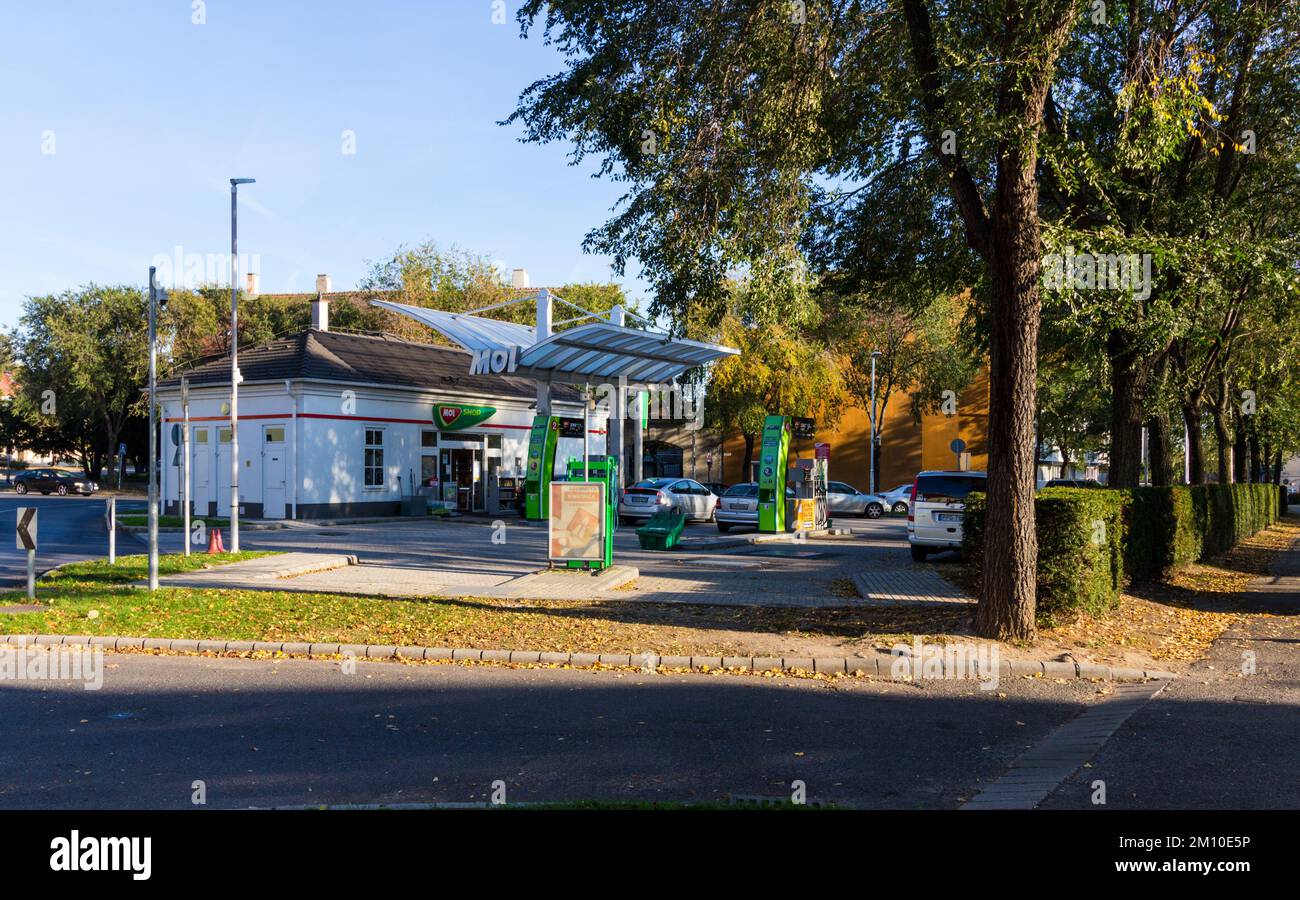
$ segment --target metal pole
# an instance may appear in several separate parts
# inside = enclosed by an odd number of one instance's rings
[[[228,552],[239,553],[239,461],[237,428],[238,424],[238,385],[240,378],[237,357],[238,344],[237,315],[238,268],[237,245],[237,185],[254,183],[254,179],[231,178],[231,185],[231,393],[230,398],[231,438],[230,532],[232,541]]]
[[[583,426],[583,479],[586,483],[589,479],[589,436],[588,432],[589,428],[589,412],[590,386],[588,382],[584,387]]]
[[[149,268],[149,311],[148,324],[149,346],[149,465],[148,520],[148,573],[149,591],[155,591],[158,587],[158,482],[157,478],[158,460],[157,456],[156,349],[157,287],[155,281],[156,271],[154,266]]]
[[[107,502],[108,533],[109,549],[108,559],[110,564],[115,564],[116,560],[116,543],[115,539],[116,509],[115,510],[116,497],[110,497]]]
[[[877,353],[873,351],[871,359],[871,403],[870,426],[869,473],[869,489],[868,493],[875,494],[876,488],[875,453],[876,447],[876,419],[877,415],[876,404],[876,367]]]
[[[27,552],[27,596],[29,600],[35,600],[36,549],[29,549]]]
[[[181,450],[183,456],[181,473],[182,481],[183,535],[184,554],[187,558],[191,553],[191,537],[190,533],[191,517],[191,467],[189,441],[190,435],[188,379],[182,378],[183,429],[182,433]]]

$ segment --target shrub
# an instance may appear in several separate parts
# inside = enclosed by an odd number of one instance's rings
[[[1037,585],[1037,615],[1039,623],[1047,626],[1077,611],[1097,612],[1115,605],[1126,580],[1155,580],[1189,564],[1229,550],[1241,539],[1254,534],[1276,521],[1282,509],[1279,487],[1271,484],[1216,484],[1121,490],[1050,488],[1039,491],[1035,500],[1038,546]],[[976,584],[982,572],[986,495],[974,492],[967,498],[962,549]]]
[[[1096,613],[1116,605],[1123,586],[1124,508],[1128,497],[1121,491],[1072,488],[1050,488],[1039,492],[1035,500],[1038,546],[1037,585],[1037,619],[1041,625],[1050,625],[1079,611]],[[973,493],[967,497],[963,536],[963,551],[976,576],[982,569],[982,552],[987,495]]]

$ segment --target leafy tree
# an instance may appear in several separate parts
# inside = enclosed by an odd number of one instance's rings
[[[739,464],[738,480],[748,480],[755,446],[766,415],[808,416],[816,419],[821,427],[834,428],[842,411],[844,396],[838,361],[822,346],[782,324],[760,327],[744,321],[739,315],[725,317],[718,338],[740,351],[740,355],[727,357],[712,367],[705,397],[705,425],[725,433],[739,432],[745,440],[745,453]]]
[[[77,454],[88,477],[97,477],[105,456],[110,460],[109,479],[113,477],[112,457],[129,414],[148,405],[141,392],[147,373],[147,301],[141,289],[128,286],[102,286],[91,284],[78,290],[26,299],[13,345],[23,414]]]
[[[617,215],[587,237],[586,247],[613,255],[619,265],[636,256],[655,291],[654,308],[680,323],[692,302],[725,314],[726,278],[744,268],[754,280],[752,316],[763,327],[811,319],[804,248],[820,186],[832,179],[864,186],[919,148],[928,148],[925,205],[952,218],[987,280],[990,371],[989,542],[976,628],[990,638],[1033,638],[1036,542],[1033,520],[1033,431],[1040,264],[1037,168],[1043,109],[1057,60],[1083,5],[1076,0],[983,4],[926,0],[813,0],[800,4],[771,0],[528,0],[517,13],[524,35],[541,19],[544,37],[567,57],[564,70],[528,86],[509,122],[523,122],[527,141],[573,140],[575,163],[597,154],[601,173],[630,185]]]
[[[831,303],[822,331],[826,334],[826,343],[840,354],[846,397],[858,408],[870,411],[872,394],[872,353],[880,352],[876,362],[876,472],[881,468],[881,448],[888,430],[886,414],[895,395],[906,392],[913,421],[919,426],[922,414],[939,408],[945,390],[959,393],[970,384],[978,369],[978,356],[959,334],[960,314],[967,296],[940,297],[913,313],[895,304],[879,302],[876,298],[850,298]]]

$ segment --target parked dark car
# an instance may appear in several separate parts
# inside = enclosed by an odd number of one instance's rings
[[[14,491],[18,494],[25,494],[29,492],[38,492],[44,495],[53,493],[63,495],[74,493],[90,495],[100,489],[97,483],[84,477],[52,469],[31,469],[13,476]]]
[[[1045,483],[1044,487],[1065,487],[1088,488],[1104,488],[1105,486],[1095,479],[1051,479]]]

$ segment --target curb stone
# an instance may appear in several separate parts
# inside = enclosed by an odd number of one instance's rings
[[[162,650],[185,654],[210,652],[223,653],[267,652],[316,658],[350,655],[362,659],[412,659],[554,665],[566,665],[576,669],[603,666],[645,668],[645,654],[599,654],[516,650],[321,643],[205,640],[102,636],[9,634],[0,636],[0,644],[9,645],[98,647],[103,649]],[[662,656],[651,654],[658,670],[738,670],[759,673],[770,671],[860,675],[912,682],[910,672],[901,679],[893,679],[893,655],[881,653],[869,656],[800,658],[796,657],[754,657]],[[1171,680],[1180,676],[1170,671],[1055,661],[1001,660],[999,677],[1039,677],[1095,679],[1118,681]]]

